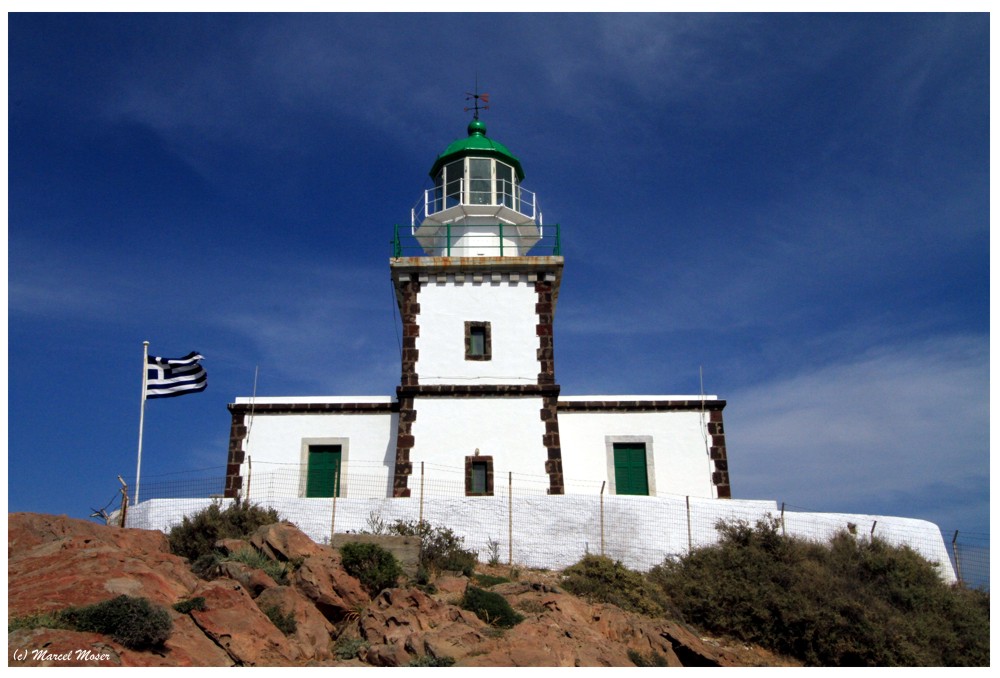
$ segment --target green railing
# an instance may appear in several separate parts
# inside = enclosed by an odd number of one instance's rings
[[[445,224],[440,227],[437,235],[421,237],[426,241],[430,240],[430,247],[441,250],[443,256],[469,256],[464,251],[471,248],[470,241],[474,241],[476,245],[495,250],[501,256],[513,256],[517,252],[510,252],[511,246],[504,242],[516,242],[529,238],[516,233],[516,226],[497,224],[497,233],[469,234],[463,230],[453,234],[451,224]],[[539,240],[531,246],[525,256],[561,256],[561,234],[559,224],[543,226]],[[394,227],[394,235],[392,241],[392,256],[396,258],[407,256],[425,256],[425,249],[410,232],[408,227],[401,228],[397,223]],[[456,244],[463,239],[464,245],[460,247]]]

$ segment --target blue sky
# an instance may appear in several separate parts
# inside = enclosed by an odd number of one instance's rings
[[[935,520],[945,532],[989,533],[989,20],[986,14],[815,14],[509,15],[440,13],[421,15],[8,15],[8,509],[85,516],[115,496],[117,473],[134,480],[143,339],[154,354],[177,358],[195,349],[205,354],[210,386],[204,394],[148,403],[143,460],[144,485],[225,464],[231,399],[250,394],[259,364],[258,395],[391,395],[399,378],[399,357],[388,265],[393,224],[406,224],[436,155],[465,132],[464,94],[477,79],[493,105],[483,116],[490,134],[518,155],[549,223],[561,224],[566,265],[556,318],[556,374],[564,394],[698,394],[701,368],[706,392],[723,397],[734,496],[782,501],[800,509],[900,515]]]

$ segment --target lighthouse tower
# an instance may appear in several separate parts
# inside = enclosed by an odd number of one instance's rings
[[[548,478],[547,492],[563,495],[564,487],[557,404],[559,391],[554,372],[553,322],[563,266],[557,228],[544,229],[535,194],[521,187],[525,175],[520,162],[504,145],[489,137],[477,110],[464,138],[454,141],[435,159],[429,172],[434,186],[426,190],[411,213],[411,233],[418,246],[407,250],[397,232],[390,268],[403,327],[400,385],[397,389],[398,415],[392,496],[410,496],[411,459],[465,469],[466,495],[493,494],[493,467]]]

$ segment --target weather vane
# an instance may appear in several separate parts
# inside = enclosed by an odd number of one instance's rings
[[[474,105],[471,107],[465,107],[463,111],[467,112],[473,109],[475,121],[479,119],[479,110],[489,110],[489,93],[484,93],[480,94],[478,91],[478,78],[477,76],[476,81],[475,93],[466,92],[466,101],[474,100]]]

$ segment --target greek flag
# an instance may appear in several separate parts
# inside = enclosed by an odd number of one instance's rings
[[[207,373],[199,363],[204,357],[196,352],[192,352],[183,358],[175,359],[169,359],[147,355],[146,399],[172,397],[203,391],[207,388]]]

